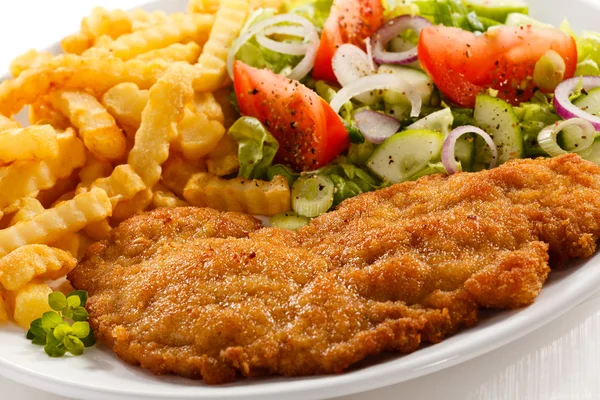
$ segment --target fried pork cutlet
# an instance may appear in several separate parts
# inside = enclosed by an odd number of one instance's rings
[[[385,351],[412,352],[424,343],[435,343],[459,329],[476,323],[478,308],[515,308],[530,304],[539,293],[549,272],[549,255],[554,263],[593,255],[600,232],[600,168],[573,155],[545,160],[519,160],[489,171],[430,177],[357,196],[296,232],[263,227],[252,217],[197,208],[161,209],[134,217],[117,227],[105,241],[93,245],[81,265],[68,275],[74,287],[89,291],[90,320],[98,338],[128,363],[137,364],[158,374],[173,373],[216,384],[232,381],[237,375],[254,376],[273,374],[292,376],[340,372],[367,356]]]

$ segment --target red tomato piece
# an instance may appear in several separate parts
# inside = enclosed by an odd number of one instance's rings
[[[299,172],[317,169],[329,163],[349,146],[349,137],[342,121],[327,102],[310,89],[300,83],[266,69],[257,69],[237,60],[234,67],[234,86],[241,114],[254,117],[261,121],[279,142],[280,147],[276,157],[277,161],[290,166]]]
[[[381,0],[335,0],[328,18],[325,23],[313,71],[313,77],[318,80],[337,81],[332,66],[332,59],[338,47],[346,43],[351,43],[365,50],[364,40],[372,35],[384,22],[383,14],[384,10]]]
[[[526,26],[518,27],[504,26],[479,36],[467,31],[456,28],[440,26],[433,26],[422,30],[418,46],[419,60],[440,90],[454,102],[462,106],[472,108],[478,93],[490,87],[499,91],[498,96],[514,105],[529,100],[537,89],[532,78],[536,62],[549,50],[554,50],[564,59],[566,66],[564,79],[573,77],[577,63],[577,50],[575,40],[557,29]]]

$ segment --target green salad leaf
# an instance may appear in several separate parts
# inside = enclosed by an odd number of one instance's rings
[[[501,22],[479,16],[473,11],[469,11],[461,0],[418,0],[413,3],[418,9],[418,14],[430,19],[434,24],[441,24],[446,26],[455,27],[474,32],[483,32],[492,26],[501,24]]]
[[[74,291],[66,296],[60,292],[54,292],[48,295],[48,304],[54,311],[45,312],[42,317],[35,320],[31,323],[26,338],[36,345],[44,346],[44,351],[51,357],[62,357],[68,352],[76,356],[83,354],[84,348],[94,346],[95,338],[87,320],[88,314],[85,308],[88,297],[87,291]]]
[[[283,8],[284,12],[297,14],[303,16],[313,23],[313,24],[318,30],[322,29],[330,13],[331,8],[333,4],[333,0],[288,0],[283,3]]]
[[[540,131],[547,126],[553,124],[561,119],[556,113],[555,109],[546,96],[542,92],[537,92],[529,102],[522,103],[517,107],[513,107],[519,121],[523,135],[526,154],[529,156],[547,156],[547,154],[539,145],[537,138]]]
[[[228,135],[238,143],[238,157],[240,166],[238,176],[250,179],[261,179],[267,175],[267,170],[271,165],[279,147],[279,145],[277,141],[257,118],[244,116],[240,118],[229,128]]]

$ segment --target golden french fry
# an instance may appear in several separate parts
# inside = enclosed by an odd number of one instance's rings
[[[111,164],[107,161],[99,159],[88,153],[86,164],[80,169],[78,176],[80,181],[77,187],[79,193],[80,192],[87,191],[95,180],[106,177],[111,174],[113,169]]]
[[[71,293],[75,290],[72,286],[68,280],[65,279],[59,282],[54,282],[50,283],[50,287],[55,291],[60,292],[66,295],[70,294]]]
[[[66,37],[61,41],[61,47],[65,53],[69,54],[80,55],[94,45],[94,37],[82,32],[77,33],[73,34]]]
[[[224,135],[214,150],[207,156],[206,161],[207,168],[210,173],[217,176],[225,176],[236,172],[239,168],[238,153],[238,143],[227,135]]]
[[[0,203],[0,209],[10,205],[23,197],[34,196],[40,190],[52,188],[58,180],[70,176],[74,169],[81,167],[85,162],[85,150],[83,145],[73,132],[67,132],[57,135],[59,150],[57,158],[40,161],[19,161],[5,167],[0,168]]]
[[[175,207],[190,206],[186,201],[182,200],[173,193],[169,188],[164,185],[159,183],[153,189],[153,195],[152,204],[154,208],[171,208]]]
[[[78,232],[79,242],[80,240],[79,246],[78,253],[77,257],[80,261],[85,255],[89,246],[94,242],[91,238],[83,234],[79,233]]]
[[[119,124],[125,131],[128,137],[133,140],[137,131],[141,124],[143,110],[148,102],[149,91],[139,89],[138,86],[132,83],[122,83],[108,90],[102,97],[102,103],[111,115],[116,119]]]
[[[6,80],[0,83],[0,114],[11,116],[19,112],[25,105],[34,103],[42,96],[54,88],[75,89],[83,89],[100,95],[115,85],[125,82],[133,82],[143,89],[149,88],[164,74],[169,64],[161,60],[156,60],[149,62],[134,60],[126,62],[115,57],[84,57],[71,54],[65,54],[53,58],[39,67],[29,69],[21,73],[18,78]]]
[[[200,46],[194,42],[189,42],[185,44],[175,43],[163,48],[153,50],[136,56],[135,59],[145,61],[149,61],[157,59],[160,59],[166,62],[179,62],[177,61],[186,62],[192,64],[196,63],[201,52]]]
[[[45,98],[40,98],[34,103],[29,105],[29,121],[31,125],[50,125],[57,130],[61,130],[63,131],[67,129],[71,126],[69,119],[60,112],[54,109]]]
[[[185,158],[192,160],[201,159],[215,149],[225,133],[225,129],[221,123],[217,121],[212,121],[203,113],[190,111],[188,107],[185,111],[184,117],[178,124],[179,135],[173,143],[174,149],[182,152]]]
[[[158,10],[158,11],[149,12],[143,9],[136,9],[128,13],[132,21],[132,31],[136,31],[146,29],[151,26],[167,23],[169,21],[170,17],[163,11]]]
[[[252,9],[265,8],[269,8],[280,9],[283,3],[283,0],[250,0],[250,5]]]
[[[175,43],[193,41],[200,43],[206,42],[214,20],[214,16],[202,14],[192,14],[188,15],[180,14],[172,16],[166,23],[158,25],[150,26],[148,28],[123,35],[113,41],[106,43],[96,43],[96,47],[108,49],[111,54],[123,60],[129,60],[139,55],[153,50],[160,49]]]
[[[10,71],[13,77],[17,77],[24,71],[31,68],[34,68],[51,59],[54,56],[49,52],[45,51],[43,52],[39,52],[33,49],[32,49],[19,56],[12,61],[10,65]]]
[[[126,146],[125,135],[117,125],[115,120],[95,97],[86,92],[80,91],[61,90],[53,92],[50,96],[50,100],[53,106],[64,114],[70,119],[72,124],[78,129],[79,135],[83,140],[85,145],[91,153],[100,158],[111,160],[118,160],[124,156]]]
[[[197,92],[194,97],[194,104],[197,111],[205,114],[209,118],[207,119],[217,121],[223,125],[225,121],[225,118],[223,110],[220,103],[218,102],[213,93],[205,92]]]
[[[197,76],[194,81],[194,90],[200,92],[212,92],[222,87],[228,80],[226,61],[229,50],[233,42],[239,34],[250,11],[250,7],[249,0],[222,0],[217,11],[213,28],[200,56],[197,66]]]
[[[128,200],[121,201],[114,209],[112,215],[111,220],[117,223],[119,223],[132,216],[147,209],[152,202],[153,198],[153,193],[151,189],[147,189],[142,191],[135,195],[132,199]]]
[[[127,12],[120,10],[107,10],[101,7],[97,7],[92,10],[90,15],[82,20],[81,27],[81,32],[89,35],[95,39],[105,35],[113,39],[115,39],[124,34],[130,33],[132,30],[132,24],[130,16]]]
[[[226,180],[208,173],[197,173],[190,179],[184,190],[184,199],[193,205],[200,207],[209,207],[225,211],[233,211],[259,215],[271,216],[291,210],[291,193],[286,178],[277,175],[272,181],[252,180],[244,178],[238,178]]]
[[[8,306],[6,302],[5,294],[1,288],[0,291],[0,324],[8,322],[9,318],[8,313]]]
[[[52,244],[51,246],[69,253],[77,260],[80,252],[81,236],[77,233],[68,233]]]
[[[5,130],[10,129],[21,128],[20,124],[13,120],[0,114],[0,132],[4,131]]]
[[[214,97],[216,101],[220,106],[223,114],[223,123],[225,128],[228,129],[239,119],[240,115],[231,102],[230,96],[231,90],[228,88],[222,88],[213,93]]]
[[[28,329],[32,321],[41,317],[46,311],[52,311],[48,303],[48,296],[53,290],[45,283],[37,281],[32,281],[22,288],[15,292],[9,292],[9,296],[12,297],[12,302],[14,305],[14,320],[23,328]]]
[[[75,191],[70,191],[65,193],[64,193],[52,203],[51,207],[54,207],[66,201],[72,200],[75,196]]]
[[[176,124],[183,118],[185,105],[192,100],[193,92],[191,81],[193,74],[193,67],[183,63],[175,63],[168,69],[166,73],[150,90],[148,103],[143,112],[142,123],[135,137],[135,144],[129,155],[128,162],[141,177],[148,188],[152,187],[159,181],[161,174],[161,165],[168,159],[170,142],[176,138],[178,133]]]
[[[9,225],[10,226],[16,225],[18,223],[30,220],[37,215],[41,213],[45,210],[44,206],[35,198],[30,198],[26,197],[21,199],[17,203],[18,211],[13,215]]]
[[[163,173],[161,179],[163,184],[176,194],[182,199],[184,190],[184,189],[191,176],[199,172],[204,172],[205,170],[193,165],[187,161],[180,155],[174,152],[163,165]]]
[[[36,198],[45,208],[49,208],[53,204],[66,193],[76,190],[78,179],[77,180],[78,175],[76,169],[70,176],[57,180],[55,184],[50,188],[39,192]]]
[[[9,163],[20,160],[44,160],[57,157],[59,149],[58,148],[57,133],[53,127],[49,125],[35,125],[24,128],[15,128],[0,131],[0,163]]]
[[[102,220],[94,222],[87,225],[84,229],[85,234],[90,238],[95,241],[103,240],[110,232],[112,228],[107,218]]]
[[[96,187],[88,192],[78,195],[73,199],[62,203],[51,209],[46,210],[32,219],[0,231],[0,256],[5,255],[22,246],[29,244],[47,244],[55,242],[68,233],[77,232],[91,222],[99,221],[111,215],[112,205],[105,191]]]
[[[77,259],[67,252],[62,250],[43,245],[32,244],[24,246],[17,249],[0,259],[0,283],[7,290],[19,290],[32,280],[36,278],[53,280],[65,275],[73,269],[77,263]]]
[[[139,175],[137,174],[129,164],[124,164],[116,167],[109,177],[97,179],[91,186],[103,189],[107,194],[111,200],[113,206],[120,202],[131,199],[140,192],[147,188]]]

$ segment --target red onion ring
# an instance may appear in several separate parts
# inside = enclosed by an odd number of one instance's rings
[[[442,150],[442,162],[446,170],[447,174],[451,175],[460,171],[460,166],[455,157],[455,146],[458,139],[463,135],[469,133],[474,133],[482,137],[491,150],[492,154],[492,160],[489,167],[491,169],[496,166],[498,155],[497,147],[488,133],[477,127],[473,126],[462,126],[453,130],[445,139]]]
[[[600,117],[590,114],[574,105],[569,98],[573,93],[580,83],[584,90],[591,90],[600,86],[600,77],[596,76],[582,76],[580,77],[575,77],[565,80],[556,87],[555,93],[554,104],[557,114],[561,117],[566,120],[573,118],[582,118],[590,122],[598,132],[600,130]]]
[[[402,52],[395,53],[386,51],[386,47],[390,40],[396,37],[401,33],[409,29],[413,29],[418,35],[422,29],[432,25],[430,21],[422,17],[407,15],[402,15],[391,20],[385,23],[375,32],[371,38],[373,49],[373,59],[379,64],[391,64],[404,65],[417,61],[418,57],[417,47],[416,46],[409,50]]]
[[[362,110],[354,114],[354,119],[356,122],[357,126],[367,141],[376,144],[380,144],[393,135],[398,132],[401,124],[397,119],[382,113],[370,110]]]

